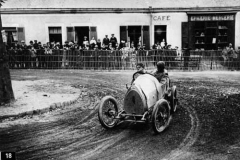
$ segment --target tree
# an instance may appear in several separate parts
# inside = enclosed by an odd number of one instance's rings
[[[0,104],[4,103],[8,103],[12,100],[14,100],[14,95],[12,87],[11,79],[8,62],[8,57],[5,45],[3,42],[3,39],[1,34],[0,39]],[[1,13],[0,16],[0,31],[2,31],[2,26]],[[0,0],[0,7],[1,7],[5,0]]]

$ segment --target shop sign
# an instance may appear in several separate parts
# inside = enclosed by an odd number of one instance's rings
[[[170,16],[169,15],[167,16],[153,16],[153,20],[156,21],[169,21],[170,20]]]
[[[207,16],[203,15],[205,16],[192,16],[190,17],[190,21],[225,21],[234,20],[234,15],[205,15]]]

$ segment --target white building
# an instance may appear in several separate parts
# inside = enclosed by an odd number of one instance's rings
[[[85,35],[89,39],[93,38],[102,40],[107,34],[109,38],[113,33],[118,41],[123,40],[138,43],[141,36],[141,43],[149,47],[155,43],[160,42],[164,39],[169,44],[173,47],[177,46],[181,48],[187,41],[191,48],[218,49],[218,47],[222,47],[232,43],[235,48],[240,45],[240,0],[230,0],[226,1],[220,0],[167,0],[117,0],[113,1],[109,0],[53,0],[7,0],[3,5],[1,9],[2,23],[5,30],[13,41],[19,42],[24,39],[28,45],[30,40],[37,40],[43,43],[51,41],[58,41],[62,43],[67,40],[77,42],[81,44]]]

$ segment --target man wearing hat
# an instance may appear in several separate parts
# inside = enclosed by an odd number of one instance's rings
[[[110,39],[111,44],[112,42],[112,47],[115,49],[116,48],[117,38],[113,36],[115,35],[113,33],[111,38]]]

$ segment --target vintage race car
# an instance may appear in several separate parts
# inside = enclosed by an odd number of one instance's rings
[[[153,75],[149,74],[145,74],[136,72],[133,76],[134,80],[130,87],[127,87],[127,91],[124,98],[124,104],[122,109],[120,109],[118,103],[114,97],[110,96],[105,96],[101,101],[98,112],[98,117],[100,122],[102,126],[108,129],[115,127],[119,122],[124,121],[150,123],[152,126],[155,133],[159,133],[163,131],[167,128],[170,123],[172,116],[172,114],[176,111],[178,102],[176,86],[170,86],[170,81],[169,77],[165,84],[161,84]]]

